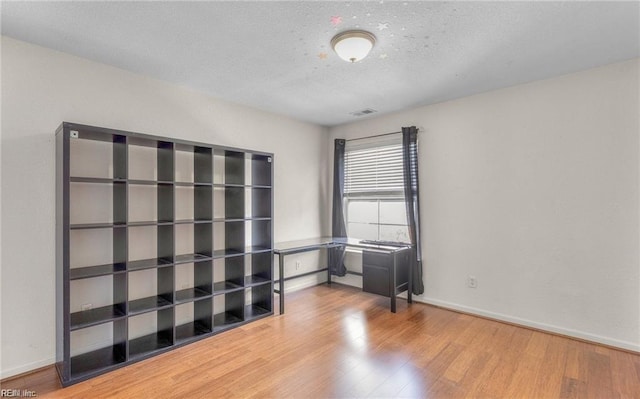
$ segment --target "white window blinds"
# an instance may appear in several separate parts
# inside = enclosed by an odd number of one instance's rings
[[[344,188],[345,196],[349,197],[367,195],[403,195],[403,170],[401,137],[393,136],[381,142],[347,142],[345,150],[345,183]]]

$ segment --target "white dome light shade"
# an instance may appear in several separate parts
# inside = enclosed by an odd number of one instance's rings
[[[358,30],[352,30],[350,31],[342,32],[332,38],[331,44],[337,55],[345,61],[354,63],[360,61],[368,55],[375,43],[375,36],[369,32]]]

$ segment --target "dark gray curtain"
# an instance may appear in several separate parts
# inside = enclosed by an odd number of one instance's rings
[[[420,231],[419,193],[418,176],[417,127],[402,127],[403,166],[404,188],[404,193],[409,230],[410,237],[413,251],[413,294],[419,295],[424,292]]]
[[[347,236],[343,205],[344,191],[344,168],[345,146],[346,141],[343,139],[336,139],[334,146],[334,166],[333,189],[332,226],[332,237],[346,238]],[[333,275],[342,276],[346,275],[346,268],[344,264],[345,252],[344,247],[338,247],[329,249],[329,266]]]

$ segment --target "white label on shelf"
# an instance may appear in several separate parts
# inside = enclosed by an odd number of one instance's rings
[[[269,164],[270,163],[272,162],[272,158],[270,157],[269,156],[267,160]]]

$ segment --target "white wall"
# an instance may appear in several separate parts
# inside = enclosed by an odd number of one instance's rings
[[[275,207],[274,224],[276,241],[318,236],[326,228],[322,212],[326,195],[326,163],[327,129],[284,117],[224,102],[187,89],[72,56],[2,37],[2,176],[1,331],[1,378],[53,363],[55,358],[54,215],[55,206],[54,155],[54,132],[62,121],[66,121],[271,152],[275,153]]]
[[[397,131],[403,126],[419,126],[419,162],[425,293],[418,300],[531,326],[633,350],[640,351],[639,182],[639,111],[640,67],[637,59],[599,68],[379,117],[330,129],[332,138],[351,138]],[[479,283],[476,289],[466,288],[467,275],[474,275]]]

